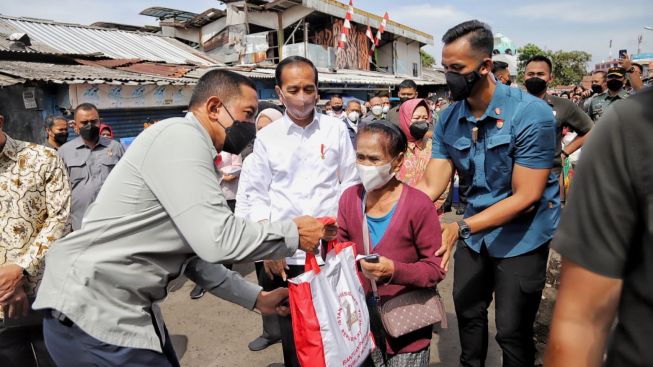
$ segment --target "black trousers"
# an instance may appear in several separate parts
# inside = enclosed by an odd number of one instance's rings
[[[44,342],[42,326],[40,325],[4,329],[0,329],[0,366],[7,367],[54,367],[55,365],[48,353]]]
[[[490,256],[484,246],[479,254],[466,246],[463,241],[459,241],[454,256],[455,261],[453,298],[458,321],[459,335],[462,350],[460,360],[461,366],[478,367],[484,366],[488,347],[488,315],[487,310],[495,293],[495,314],[497,331],[496,340],[503,351],[503,367],[534,366],[535,350],[533,339],[533,324],[538,309],[545,280],[549,242],[533,251],[519,256],[508,258],[495,258]]]

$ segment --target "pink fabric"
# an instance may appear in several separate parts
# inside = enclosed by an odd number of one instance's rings
[[[416,140],[410,133],[410,128],[412,116],[416,108],[421,105],[425,107],[428,113],[428,120],[426,121],[431,121],[432,117],[431,112],[428,105],[424,99],[411,99],[401,104],[399,111],[400,127],[407,137],[409,142],[415,142]]]

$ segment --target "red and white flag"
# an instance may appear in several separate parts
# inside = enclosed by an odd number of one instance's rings
[[[379,42],[381,39],[381,35],[383,34],[384,30],[385,27],[389,18],[389,16],[387,12],[385,12],[384,17],[377,32],[375,41],[375,45],[378,46]]]
[[[370,63],[374,62],[373,61],[373,56],[375,52],[375,41],[373,33],[369,24],[368,25],[366,32],[366,35],[371,42],[371,47],[369,52],[369,56],[368,58]]]
[[[350,0],[349,3],[348,11],[347,11],[343,27],[338,45],[338,48],[344,48],[345,44],[347,43],[347,37],[349,36],[351,28],[351,22],[353,18],[354,11],[353,4],[352,0]]]

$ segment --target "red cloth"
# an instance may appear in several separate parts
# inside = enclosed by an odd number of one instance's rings
[[[107,124],[101,123],[100,126],[100,133],[104,130],[109,130],[110,134],[110,139],[114,139],[114,133],[111,126]]]
[[[421,105],[425,107],[427,111],[428,115],[428,122],[432,121],[432,115],[427,103],[424,99],[412,99],[406,101],[402,103],[399,109],[399,113],[400,127],[407,137],[409,142],[414,142],[417,140],[410,134],[410,130],[409,128],[411,124],[412,116],[416,108]]]
[[[436,285],[445,275],[441,265],[441,258],[434,255],[441,243],[441,230],[436,210],[431,201],[424,193],[404,184],[403,190],[390,223],[384,235],[372,252],[393,260],[395,267],[395,272],[389,284],[378,283],[378,291],[381,301],[391,298],[413,287],[430,287]],[[346,190],[340,200],[338,218],[338,242],[350,241],[357,244],[357,253],[365,254],[362,233],[362,202],[363,186],[359,184]],[[387,337],[387,351],[391,354],[417,352],[428,346],[431,338],[431,327],[427,327],[398,338]],[[371,292],[369,281],[364,281],[363,286],[367,295]]]

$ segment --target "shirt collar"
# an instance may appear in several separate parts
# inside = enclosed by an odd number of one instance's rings
[[[75,146],[76,149],[87,148],[88,148],[85,143],[81,136],[79,136],[72,141]],[[96,145],[101,145],[108,148],[111,143],[111,140],[105,137],[101,136],[99,136],[98,144]]]
[[[297,130],[306,130],[318,125],[321,117],[321,114],[316,110],[314,110],[314,114],[313,119],[305,128],[301,128],[300,126],[293,122],[291,118],[288,116],[287,112],[288,111],[284,112],[284,116],[283,121],[286,127],[287,131],[287,132],[291,132],[293,129]]]
[[[505,105],[505,101],[510,92],[511,88],[500,83],[497,83],[491,100],[485,112],[480,118],[476,119],[470,110],[466,100],[461,101],[462,105],[459,115],[459,120],[464,119],[475,124],[476,122],[481,121],[489,117],[497,119],[502,119],[503,106]]]
[[[606,96],[604,96],[608,99],[614,100],[619,99],[624,99],[627,97],[628,93],[622,88],[615,96],[610,96],[609,93],[606,92]]]
[[[209,147],[210,148],[213,160],[217,159],[218,153],[213,144],[213,142],[205,128],[201,124],[197,117],[193,113],[189,111],[184,117],[194,123],[195,127],[200,131],[204,139]]]
[[[11,138],[8,134],[4,133],[6,140],[3,150],[0,153],[5,156],[12,160],[17,161],[18,144],[15,140]]]

